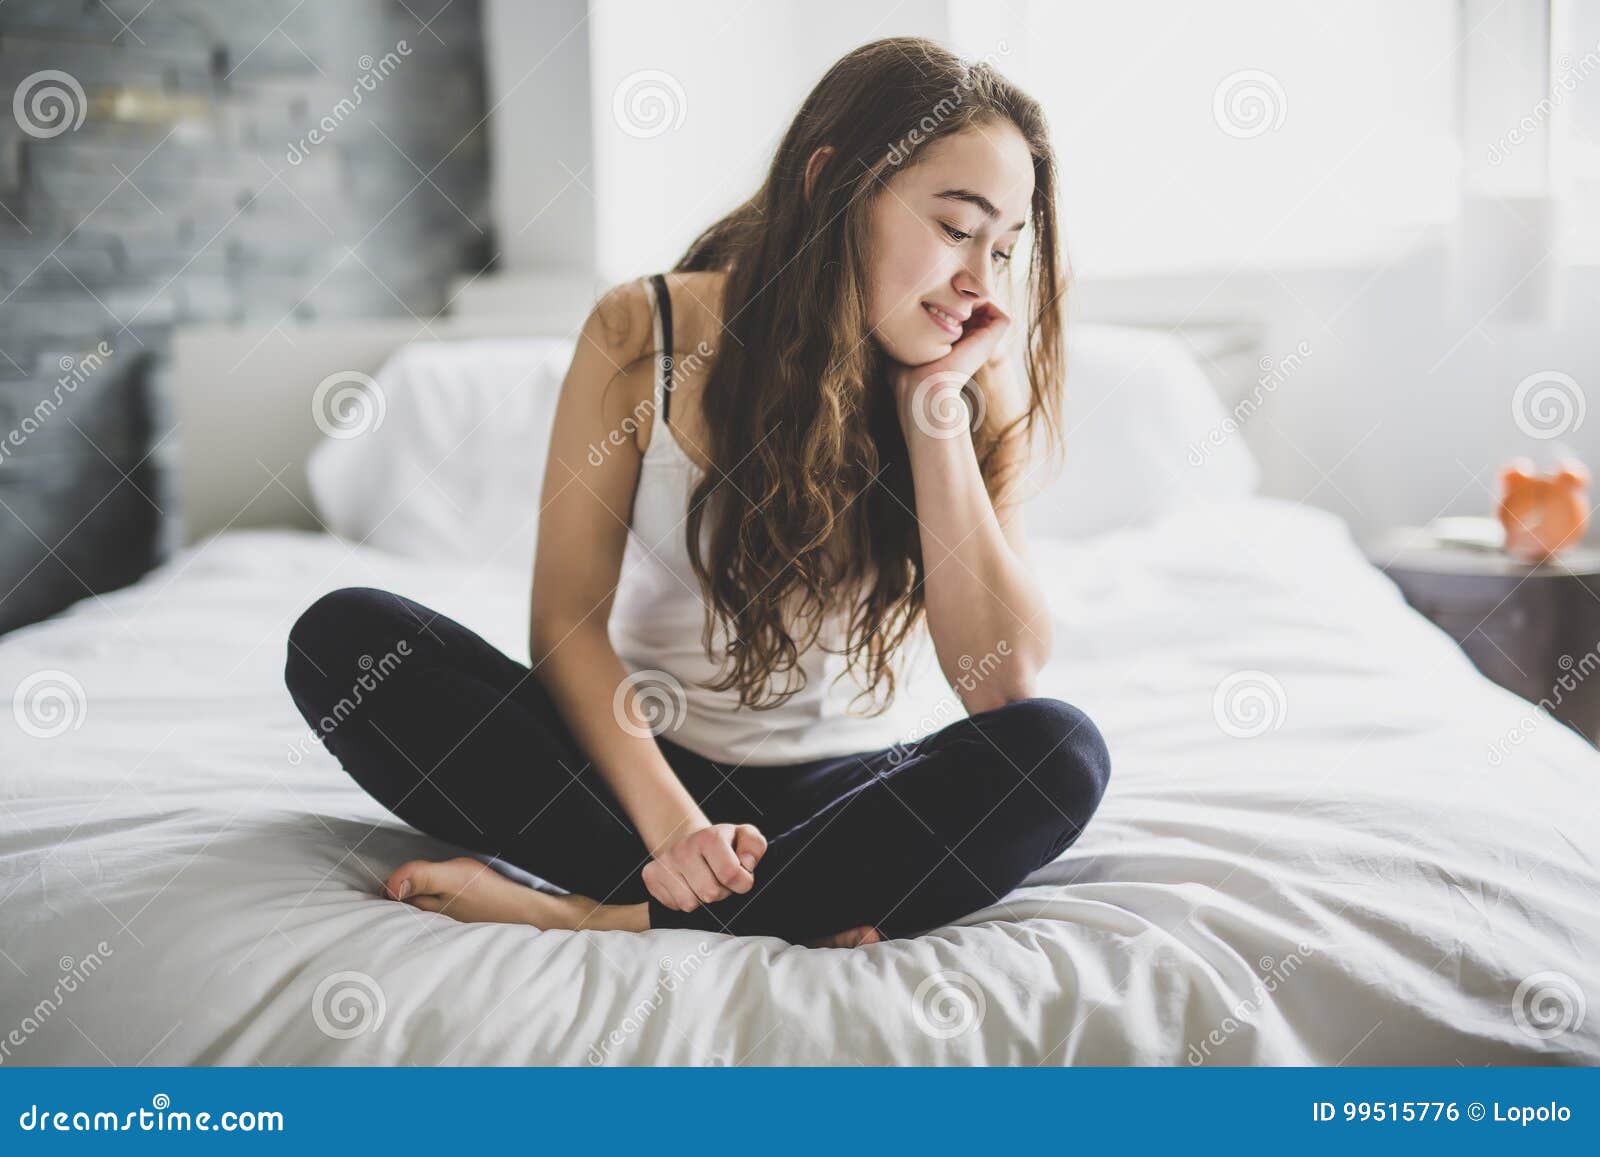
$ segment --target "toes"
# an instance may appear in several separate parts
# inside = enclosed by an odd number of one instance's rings
[[[463,871],[482,867],[479,863],[469,857],[458,857],[450,860],[437,862],[422,860],[409,861],[396,868],[386,882],[385,891],[390,898],[404,900],[431,895],[444,895],[459,889],[464,878]]]
[[[415,875],[424,864],[420,861],[410,861],[394,869],[383,885],[383,893],[389,899],[402,900],[417,893]]]
[[[806,942],[806,946],[817,948],[851,948],[868,944],[881,942],[884,938],[875,926],[863,925],[828,936]]]

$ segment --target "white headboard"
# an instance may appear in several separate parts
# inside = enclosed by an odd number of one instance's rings
[[[398,349],[409,342],[509,336],[575,336],[598,297],[596,285],[584,278],[519,279],[515,311],[503,307],[433,320],[397,319],[225,324],[180,327],[174,335],[169,384],[176,415],[183,543],[189,543],[228,527],[273,526],[316,528],[306,477],[306,458],[322,435],[313,418],[312,398],[319,384],[330,375],[351,371],[371,375]],[[463,286],[454,304],[475,296]]]

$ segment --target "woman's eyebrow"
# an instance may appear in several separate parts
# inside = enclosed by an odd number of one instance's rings
[[[935,194],[937,198],[959,201],[974,205],[982,211],[992,220],[1000,216],[999,211],[988,198],[979,193],[964,188],[951,188]],[[1026,221],[1019,221],[1008,229],[1007,232],[1020,231],[1025,225]]]

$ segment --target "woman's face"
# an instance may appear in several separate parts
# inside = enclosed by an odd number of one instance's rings
[[[907,365],[922,365],[947,355],[974,308],[998,297],[1006,279],[1007,263],[1030,211],[1034,185],[1032,159],[1021,133],[1009,122],[993,121],[951,134],[926,147],[916,164],[895,174],[874,199],[871,214],[872,265],[869,274],[869,326],[889,356]]]

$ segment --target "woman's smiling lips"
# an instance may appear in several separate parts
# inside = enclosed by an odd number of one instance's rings
[[[953,336],[958,336],[963,332],[961,319],[950,313],[928,302],[921,302],[922,306],[932,320],[947,334]]]

